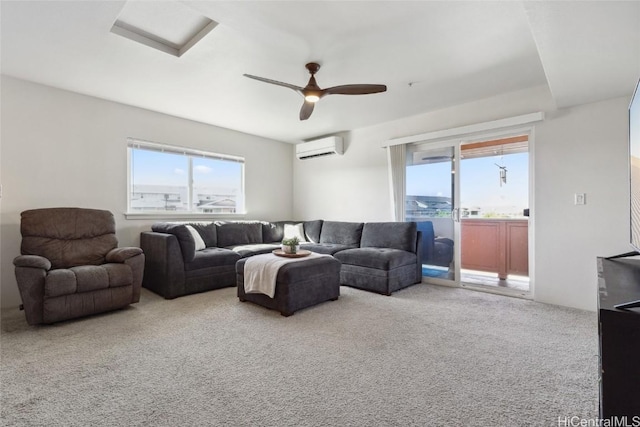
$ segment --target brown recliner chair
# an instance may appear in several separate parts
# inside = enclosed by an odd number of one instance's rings
[[[139,301],[145,259],[142,249],[135,247],[117,248],[114,217],[110,211],[78,208],[45,208],[21,212],[22,255],[14,259],[15,273],[28,324],[52,323],[64,320],[122,308]]]

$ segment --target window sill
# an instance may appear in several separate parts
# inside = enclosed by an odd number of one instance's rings
[[[242,219],[246,217],[246,213],[226,214],[196,213],[190,213],[186,212],[180,213],[154,212],[127,212],[123,214],[127,220],[196,220],[201,219],[205,220],[224,219]]]

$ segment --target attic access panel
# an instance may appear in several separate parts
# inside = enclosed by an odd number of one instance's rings
[[[133,1],[127,1],[110,31],[113,33],[147,46],[175,56],[180,57],[217,26],[218,23],[198,13],[184,4],[172,1],[153,1],[149,2]]]

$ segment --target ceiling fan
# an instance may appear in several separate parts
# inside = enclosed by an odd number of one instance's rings
[[[334,94],[347,95],[357,95],[378,93],[387,91],[386,85],[370,84],[353,84],[336,86],[325,89],[321,89],[317,84],[314,76],[321,67],[318,63],[311,62],[305,65],[311,76],[308,83],[304,88],[294,85],[248,74],[244,74],[244,76],[257,80],[268,83],[289,88],[301,94],[304,98],[304,102],[300,111],[300,120],[307,120],[313,112],[315,103],[325,96]]]

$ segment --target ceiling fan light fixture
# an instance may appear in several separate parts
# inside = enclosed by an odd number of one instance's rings
[[[318,102],[320,98],[317,94],[311,93],[304,96],[305,100],[305,101],[313,103]]]

